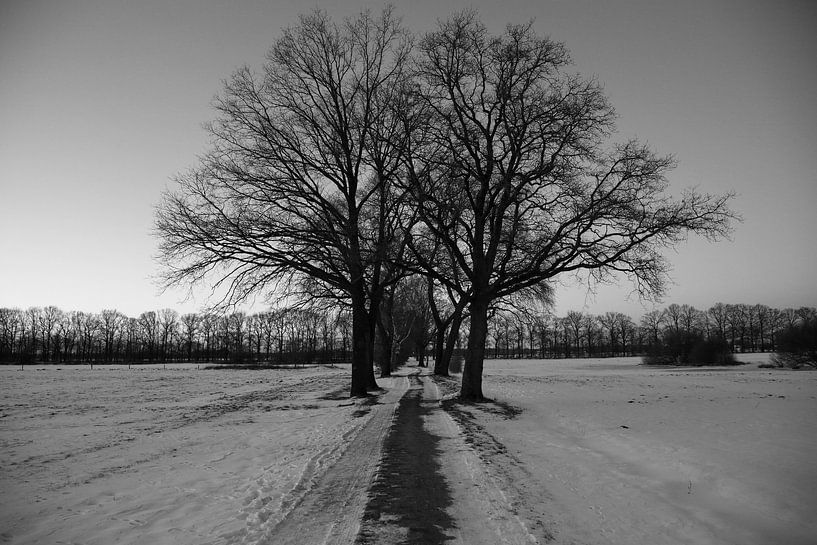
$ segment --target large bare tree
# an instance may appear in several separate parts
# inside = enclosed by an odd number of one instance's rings
[[[563,44],[538,36],[530,25],[508,26],[501,35],[491,35],[473,12],[465,12],[442,22],[419,43],[416,89],[428,118],[428,133],[436,153],[412,156],[414,196],[429,239],[440,242],[456,264],[456,274],[466,279],[470,328],[460,397],[467,400],[482,400],[482,375],[489,310],[493,301],[565,274],[584,271],[601,280],[618,271],[632,278],[641,294],[660,294],[668,266],[658,250],[684,240],[691,232],[714,238],[726,234],[733,215],[727,207],[730,195],[714,196],[688,191],[679,199],[667,197],[667,173],[673,166],[673,158],[659,156],[637,141],[608,144],[614,132],[614,111],[596,81],[571,74],[569,54]],[[453,285],[451,267],[437,268],[429,274],[446,285]]]
[[[366,12],[339,25],[321,11],[301,17],[298,26],[285,30],[270,50],[261,75],[245,67],[234,74],[215,103],[219,118],[208,126],[214,145],[193,171],[178,177],[176,189],[166,194],[157,212],[156,226],[167,285],[209,281],[225,289],[225,302],[233,303],[304,276],[346,296],[352,308],[353,350],[351,395],[357,396],[376,386],[371,363],[374,325],[384,287],[390,280],[384,269],[389,253],[400,245],[399,223],[390,218],[403,203],[393,188],[403,164],[405,117],[401,112],[406,84],[406,60],[412,47],[410,39],[388,7],[377,18]]]

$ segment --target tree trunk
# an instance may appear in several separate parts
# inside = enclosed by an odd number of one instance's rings
[[[393,336],[391,320],[391,308],[386,308],[377,321],[377,328],[375,340],[375,358],[379,361],[381,379],[382,378],[391,376],[392,364],[392,354]],[[389,303],[388,297],[386,301],[387,307]]]
[[[445,328],[441,328],[439,323],[437,325],[437,331],[435,332],[434,349],[434,374],[440,376],[448,376],[448,364],[442,360],[444,360],[444,350],[446,334]]]
[[[481,401],[485,399],[482,392],[482,376],[485,352],[485,344],[487,335],[488,315],[488,301],[476,299],[470,303],[470,328],[463,372],[460,399],[464,401]]]
[[[369,325],[368,314],[365,307],[365,298],[362,293],[352,295],[352,376],[350,393],[351,397],[363,397],[367,395],[369,380],[369,375],[371,371],[371,352],[369,346]]]
[[[376,321],[379,315],[375,312],[365,312],[366,322],[366,383],[367,390],[379,390],[380,388],[376,380],[374,369],[374,345],[376,326]]]
[[[463,320],[462,308],[456,308],[447,335],[442,356],[442,366],[444,366],[445,371],[444,375],[448,377],[448,371],[450,367],[451,361],[459,336],[459,329]]]

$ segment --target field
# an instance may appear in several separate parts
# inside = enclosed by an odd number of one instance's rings
[[[762,369],[758,366],[767,356],[743,356],[754,363],[734,368],[694,369],[648,369],[631,359],[526,361],[500,360],[487,363],[486,395],[516,406],[518,414],[493,414],[475,410],[479,429],[505,447],[488,455],[507,462],[520,504],[557,531],[567,543],[722,544],[817,543],[817,373]]]
[[[170,366],[166,369],[106,367],[0,369],[2,384],[0,431],[3,464],[0,473],[0,542],[109,544],[146,543],[257,543],[297,496],[300,485],[334,461],[342,449],[345,438],[359,428],[363,419],[354,417],[358,407],[344,397],[348,369],[310,369],[250,371],[198,370],[193,366]]]
[[[365,436],[376,448],[385,431],[371,431],[376,420],[387,430],[395,401],[406,391],[405,377],[382,382],[388,391],[375,405],[346,398],[349,368],[241,371],[195,369],[195,365],[160,368],[0,368],[0,543],[275,543],[288,526],[281,521],[299,505]],[[656,369],[639,366],[636,359],[572,360],[498,360],[486,362],[485,391],[497,403],[465,406],[444,402],[460,433],[508,505],[502,507],[520,521],[531,542],[580,543],[678,543],[719,544],[814,543],[817,536],[817,418],[817,373],[759,369],[760,354],[748,365],[726,369]],[[451,485],[453,498],[468,491],[467,484]],[[442,382],[442,393],[453,391],[455,384]],[[469,522],[452,518],[461,527]]]

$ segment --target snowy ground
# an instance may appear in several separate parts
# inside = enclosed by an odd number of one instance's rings
[[[193,366],[168,366],[167,370],[159,368],[88,367],[0,368],[0,543],[164,544],[255,543],[262,541],[299,498],[312,478],[340,457],[347,442],[369,419],[368,411],[348,399],[348,368],[250,371],[198,370]]]
[[[454,408],[461,424],[495,474],[504,479],[510,501],[542,541],[552,535],[557,543],[656,544],[817,544],[817,373],[762,369],[758,366],[767,356],[748,356],[755,363],[735,368],[699,369],[650,369],[638,365],[638,358],[539,361],[499,360],[486,362],[485,394],[500,404]]]
[[[640,367],[636,359],[524,361],[486,361],[485,393],[497,403],[470,405],[442,402],[456,424],[439,408],[439,394],[427,378],[398,377],[380,382],[387,390],[374,400],[352,402],[347,396],[349,368],[247,371],[201,370],[188,366],[162,368],[0,368],[0,543],[172,543],[187,544],[319,542],[303,533],[304,519],[316,533],[323,518],[336,543],[350,542],[358,512],[363,512],[367,494],[343,483],[374,479],[365,520],[370,535],[411,536],[411,530],[376,525],[401,518],[377,491],[389,489],[389,465],[382,465],[375,479],[377,453],[391,422],[416,429],[402,441],[433,441],[432,474],[447,495],[439,506],[449,514],[433,524],[446,541],[473,543],[478,521],[500,529],[522,524],[518,540],[506,530],[502,542],[598,544],[801,544],[817,542],[817,373],[760,369],[758,355],[753,365],[713,369],[660,369]],[[399,435],[393,435],[384,451],[400,452]],[[443,393],[456,391],[456,381],[438,381]],[[399,418],[392,417],[399,401]]]

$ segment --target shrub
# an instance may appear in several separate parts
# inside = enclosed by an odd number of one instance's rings
[[[689,363],[692,365],[734,365],[738,364],[727,343],[721,339],[701,339],[692,346],[689,355]]]
[[[718,365],[734,365],[738,364],[725,341],[718,339],[705,339],[702,335],[695,333],[672,332],[666,335],[660,344],[652,346],[647,350],[647,354],[642,357],[642,362],[647,365],[691,365],[695,366]]]
[[[676,358],[672,353],[667,346],[663,344],[658,345],[653,345],[648,348],[645,355],[642,358],[642,363],[646,365],[680,365]]]
[[[776,355],[772,358],[778,366],[797,369],[803,367],[817,368],[817,319],[812,318],[799,324],[787,328],[779,335]]]

